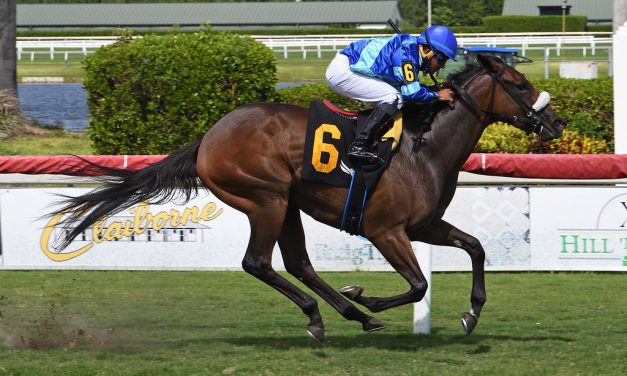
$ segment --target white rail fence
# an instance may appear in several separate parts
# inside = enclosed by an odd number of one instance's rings
[[[563,49],[580,49],[585,57],[589,51],[594,56],[599,48],[604,49],[612,48],[612,35],[608,33],[568,34],[563,35],[537,34],[505,34],[501,35],[479,34],[460,34],[458,40],[460,46],[470,46],[483,45],[495,47],[519,47],[523,56],[529,50],[535,49],[554,48],[558,57]],[[70,54],[77,54],[86,55],[103,46],[114,43],[117,39],[112,37],[80,37],[54,38],[17,38],[17,54],[18,60],[22,60],[24,56],[30,57],[30,61],[34,61],[36,55],[48,55],[53,61],[57,55],[63,55],[66,62]],[[362,38],[376,36],[369,34],[362,35],[327,35],[323,36],[315,35],[289,36],[252,36],[257,40],[263,43],[277,53],[282,53],[285,59],[291,54],[302,54],[303,59],[312,54],[320,58],[324,52],[335,52],[345,47],[348,43]]]

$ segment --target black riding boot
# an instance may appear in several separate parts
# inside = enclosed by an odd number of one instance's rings
[[[373,162],[377,161],[378,157],[377,151],[373,145],[381,130],[394,115],[398,110],[397,105],[392,103],[380,103],[375,107],[370,115],[359,131],[358,135],[349,147],[348,152],[348,156],[363,162]]]

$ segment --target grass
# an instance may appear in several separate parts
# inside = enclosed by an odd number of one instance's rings
[[[324,52],[319,59],[315,53],[308,53],[307,59],[302,59],[302,54],[294,53],[288,54],[288,59],[284,59],[283,54],[275,54],[277,65],[277,77],[279,82],[306,82],[308,83],[324,81],[326,68],[336,53]]]
[[[464,336],[458,320],[459,314],[468,309],[471,279],[468,273],[438,274],[433,275],[432,335],[411,335],[412,307],[406,306],[375,314],[389,326],[382,332],[363,333],[358,323],[346,321],[322,302],[321,309],[326,325],[326,341],[321,346],[305,334],[306,318],[295,305],[273,290],[242,272],[16,271],[1,271],[0,276],[0,328],[5,344],[0,346],[0,374],[23,375],[203,375],[225,374],[244,375],[454,375],[467,374],[490,375],[622,375],[627,371],[624,359],[627,339],[625,276],[620,274],[574,273],[491,273],[487,275],[488,301],[475,334]],[[406,290],[406,285],[396,273],[321,273],[334,288],[353,283],[363,284],[369,294],[390,295]]]
[[[43,135],[26,135],[4,139],[0,143],[0,155],[49,155],[72,154],[80,155],[95,154],[89,138],[84,132],[70,132],[62,130],[52,130]]]
[[[64,59],[62,55],[55,55],[55,60],[50,60],[49,55],[43,54],[39,55],[35,55],[35,59],[31,62],[29,55],[23,55],[21,61],[18,61],[17,68],[17,74],[18,82],[22,82],[23,77],[63,77],[65,82],[81,82],[84,76],[84,70],[82,66],[83,55],[75,54],[69,55],[68,61],[64,63]]]

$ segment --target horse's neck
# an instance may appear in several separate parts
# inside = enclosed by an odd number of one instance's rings
[[[435,118],[432,127],[432,133],[430,141],[433,144],[431,150],[435,152],[432,158],[440,163],[448,174],[459,171],[477,144],[485,128],[483,121],[485,115],[480,116],[461,101],[457,101],[455,110],[445,109]],[[467,94],[473,97],[480,108],[486,108],[489,97],[489,89],[481,89],[473,90],[469,89]]]
[[[458,102],[456,110],[445,110],[436,117],[432,125],[431,130],[425,137],[428,143],[424,149],[425,156],[416,155],[416,157],[422,159],[426,158],[426,162],[432,165],[441,166],[437,169],[444,176],[448,176],[459,171],[473,150],[481,136],[484,129],[480,121],[475,114]]]

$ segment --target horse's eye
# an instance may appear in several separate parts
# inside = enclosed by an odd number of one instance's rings
[[[515,84],[516,88],[520,90],[521,91],[528,91],[529,89],[529,84],[528,86],[527,82],[522,82]]]

